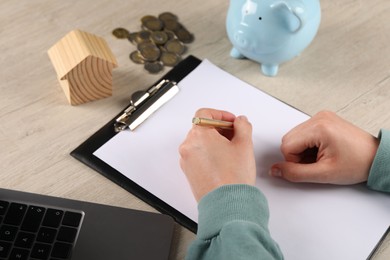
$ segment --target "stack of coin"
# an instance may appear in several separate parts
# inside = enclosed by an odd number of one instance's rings
[[[147,15],[141,18],[141,30],[137,32],[131,33],[125,28],[115,28],[112,33],[117,39],[127,39],[137,47],[136,51],[131,52],[129,56],[132,61],[137,64],[143,64],[146,70],[151,73],[157,73],[163,70],[163,66],[168,66],[173,67],[181,60],[181,56],[185,53],[186,49],[185,44],[191,43],[194,39],[194,37],[179,21],[177,16],[169,12],[165,12],[157,16]]]

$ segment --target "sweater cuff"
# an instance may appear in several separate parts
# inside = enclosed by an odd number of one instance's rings
[[[265,197],[256,187],[243,184],[235,184],[233,185],[226,185],[218,188],[209,193],[202,198],[198,205],[198,210],[199,214],[198,221],[198,229],[197,236],[202,239],[209,239],[217,235],[226,223],[234,221],[245,221],[255,223],[266,229],[268,225],[269,213],[267,201]]]
[[[370,171],[367,183],[367,186],[371,189],[379,191],[390,192],[390,131],[388,130],[381,129],[378,136],[380,143],[375,157],[372,165]]]

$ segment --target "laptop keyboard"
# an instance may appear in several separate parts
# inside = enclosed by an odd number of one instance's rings
[[[29,205],[15,202],[0,200],[0,259],[16,260],[33,259],[48,259],[52,260],[57,259],[69,259],[78,233],[83,215],[82,212],[69,211],[64,209],[51,208],[34,205]]]

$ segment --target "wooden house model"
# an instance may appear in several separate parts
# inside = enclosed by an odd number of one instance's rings
[[[71,105],[76,105],[95,100],[107,97],[112,95],[112,72],[113,68],[117,67],[117,61],[104,39],[92,34],[78,30],[73,30],[66,35],[48,50],[48,54],[54,67],[61,85],[66,95],[68,100]]]

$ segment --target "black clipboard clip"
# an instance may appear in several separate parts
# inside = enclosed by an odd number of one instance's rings
[[[114,128],[116,133],[124,130],[128,128],[132,131],[148,118],[152,114],[172,98],[179,92],[179,88],[176,82],[167,79],[163,79],[156,84],[147,89],[142,91],[138,91],[132,94],[130,101],[130,105],[126,108],[120,116],[115,119]]]

